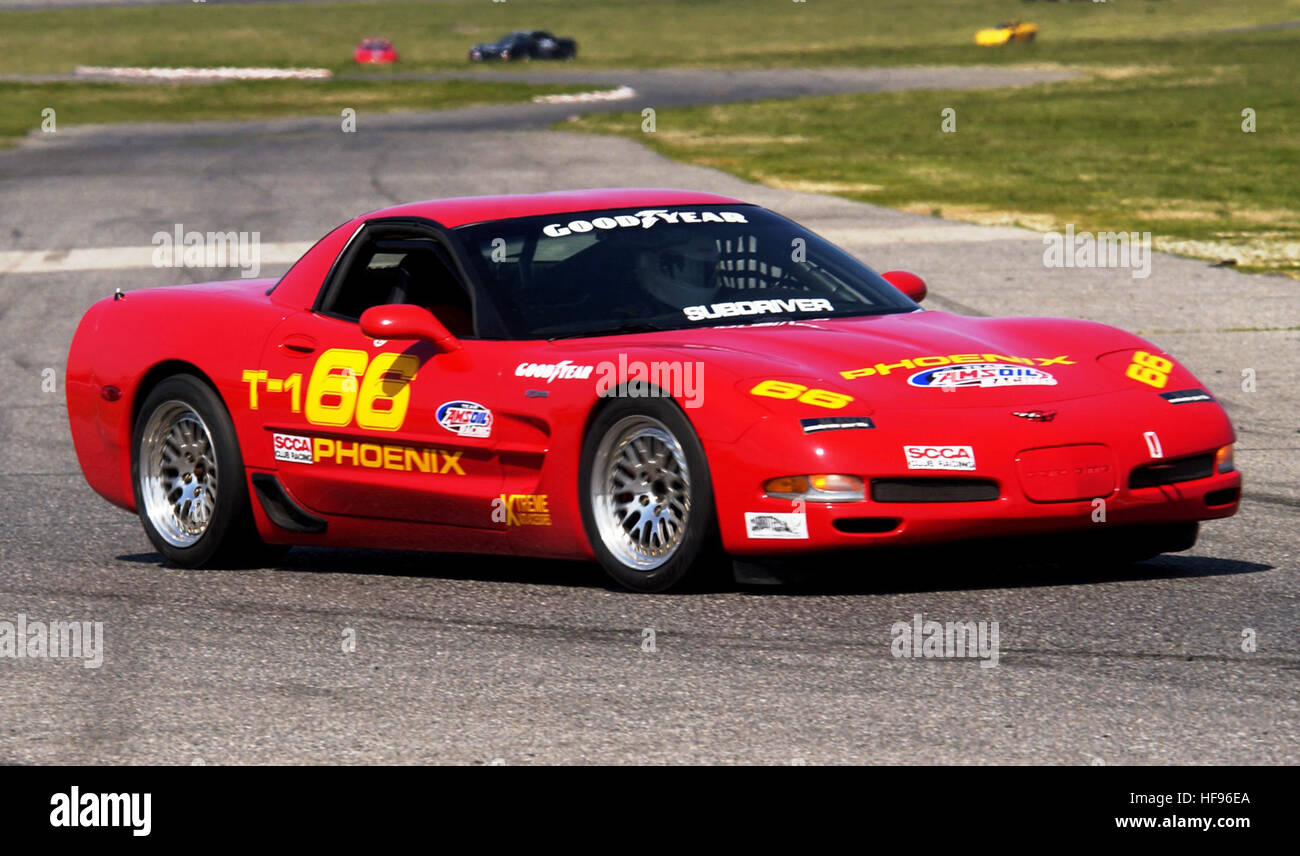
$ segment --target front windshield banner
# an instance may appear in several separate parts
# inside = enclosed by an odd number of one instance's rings
[[[550,338],[790,320],[861,316],[915,311],[917,306],[863,263],[789,220],[752,205],[620,209],[523,218],[477,224],[456,229],[515,339]]]

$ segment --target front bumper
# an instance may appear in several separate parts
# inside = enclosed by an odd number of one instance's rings
[[[1180,407],[1151,406],[1150,397],[1124,395],[1051,404],[1063,414],[1050,424],[1031,424],[1011,417],[1009,407],[968,410],[932,410],[873,414],[875,429],[792,435],[786,424],[811,413],[776,414],[732,444],[712,444],[708,451],[723,547],[736,556],[774,555],[892,545],[938,544],[975,538],[1043,534],[1140,525],[1191,522],[1232,516],[1239,509],[1241,472],[1219,472],[1212,459],[1216,450],[1235,441],[1230,423],[1217,402]],[[768,478],[809,473],[840,473],[860,476],[867,485],[864,500],[837,503],[801,502],[767,496],[761,485]],[[926,445],[971,447],[975,468],[961,471],[909,469],[904,446]],[[1043,478],[1045,458],[1066,488],[1061,491]],[[1160,439],[1157,458],[1145,435],[1153,433]],[[1077,460],[1069,450],[1087,448]],[[1207,459],[1209,466],[1184,466]],[[1152,479],[1152,467],[1164,475]]]

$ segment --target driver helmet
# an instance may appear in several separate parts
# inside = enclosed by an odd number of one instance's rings
[[[717,282],[720,254],[715,240],[707,234],[693,232],[683,241],[647,249],[638,253],[635,262],[636,277],[644,290],[663,303],[679,308],[707,303],[715,296],[718,287]]]

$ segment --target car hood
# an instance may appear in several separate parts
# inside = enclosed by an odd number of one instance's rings
[[[720,381],[779,379],[840,392],[877,405],[899,402],[911,408],[933,406],[1023,404],[1067,399],[1134,389],[1134,383],[1119,370],[1097,363],[1098,356],[1127,348],[1155,348],[1132,334],[1094,322],[1049,318],[979,318],[929,311],[849,319],[783,322],[650,333],[590,340],[581,349],[609,351],[612,341],[629,354],[698,361],[705,369],[711,386]],[[947,396],[938,378],[925,376],[931,368],[989,364],[1036,370],[1003,386],[960,386]]]

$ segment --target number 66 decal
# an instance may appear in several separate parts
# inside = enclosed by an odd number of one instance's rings
[[[336,348],[324,351],[315,364],[308,384],[304,417],[312,424],[335,427],[347,426],[355,419],[357,425],[365,430],[396,431],[401,427],[409,406],[409,384],[415,377],[420,363],[415,355],[389,352],[380,353],[372,360],[361,350]],[[242,380],[249,385],[249,409],[259,410],[261,389],[267,394],[289,394],[292,413],[300,412],[301,373],[295,373],[284,379],[270,378],[267,370],[244,370]]]
[[[1127,367],[1126,375],[1130,378],[1157,388],[1164,388],[1168,381],[1168,376],[1173,367],[1172,361],[1149,353],[1143,350],[1138,350],[1133,355],[1131,364]]]
[[[389,352],[380,353],[368,362],[366,351],[336,348],[325,351],[316,362],[308,385],[304,415],[312,424],[340,427],[350,424],[354,418],[359,428],[394,432],[402,426],[409,404],[410,391],[409,384],[415,377],[420,363],[415,355]]]
[[[854,400],[852,396],[818,388],[810,388],[802,384],[770,379],[758,383],[749,392],[754,395],[787,400],[796,400],[802,403],[832,409],[842,408]]]

